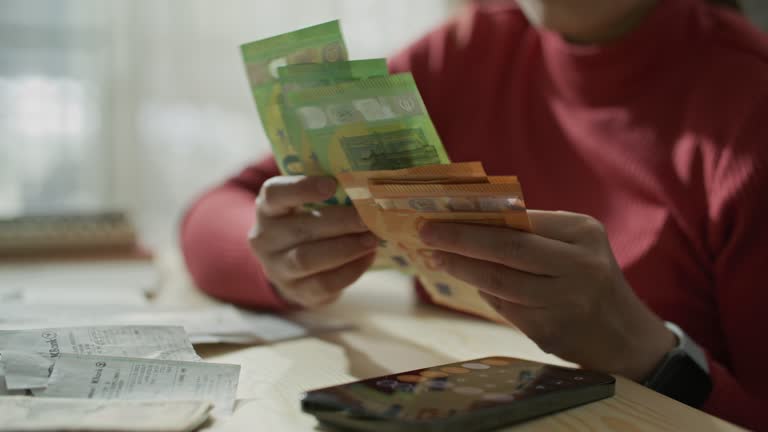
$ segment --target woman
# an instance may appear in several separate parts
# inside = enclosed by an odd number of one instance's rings
[[[412,71],[452,161],[482,160],[490,175],[517,174],[525,187],[534,233],[499,228],[450,224],[425,225],[420,235],[436,249],[444,270],[477,286],[489,303],[545,350],[592,369],[621,374],[719,416],[751,428],[768,429],[768,371],[762,366],[768,351],[761,342],[768,320],[762,309],[768,300],[762,269],[768,262],[768,203],[762,191],[768,189],[768,42],[732,9],[703,0],[518,0],[475,7],[422,39],[389,62],[393,72]],[[280,310],[292,307],[313,307],[333,301],[370,266],[376,242],[351,208],[330,208],[315,216],[292,211],[304,203],[320,201],[332,194],[336,183],[330,178],[280,177],[273,161],[267,159],[204,196],[188,213],[181,233],[186,260],[198,285],[213,295],[242,305]],[[253,198],[258,195],[254,223]],[[244,233],[253,227],[250,243]]]

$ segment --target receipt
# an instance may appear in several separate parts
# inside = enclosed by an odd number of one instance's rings
[[[181,308],[138,307],[124,306],[99,306],[87,305],[77,306],[65,305],[59,306],[37,305],[21,308],[17,306],[0,304],[0,328],[11,329],[74,326],[86,326],[94,323],[114,325],[168,325],[183,326],[193,344],[204,343],[240,343],[245,344],[268,343],[305,336],[314,329],[276,315],[259,313],[242,310],[226,305],[191,309]]]
[[[235,401],[240,369],[239,365],[142,359],[121,357],[89,356],[74,354],[61,354],[55,365],[46,389],[34,392],[36,396],[118,400],[206,400],[214,403],[216,414],[228,414],[232,412]]]
[[[98,401],[82,399],[73,399],[17,397],[0,397],[0,432],[90,431],[139,432],[185,432],[195,430],[208,419],[212,404],[202,401],[168,401],[164,402],[148,401]]]
[[[98,326],[92,327],[51,328],[32,330],[0,330],[0,353],[5,370],[5,380],[7,388],[11,390],[42,388],[46,386],[53,364],[61,353],[136,357],[156,359],[186,360],[191,361],[199,360],[183,328],[170,326]]]
[[[0,396],[11,396],[15,395],[20,396],[24,395],[27,392],[24,390],[9,390],[6,385],[5,378],[5,370],[3,361],[0,355]]]
[[[9,391],[6,384],[5,379],[5,369],[4,364],[2,360],[2,357],[0,355],[0,396],[4,396],[9,394]]]

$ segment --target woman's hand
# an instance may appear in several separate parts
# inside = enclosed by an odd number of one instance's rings
[[[284,299],[294,304],[305,307],[314,307],[330,303],[339,297],[342,290],[358,279],[372,264],[378,242],[377,238],[369,232],[353,207],[328,207],[312,212],[300,212],[296,210],[306,203],[320,202],[333,196],[336,190],[335,179],[327,177],[280,176],[271,179],[264,183],[256,200],[257,216],[250,238],[251,247],[261,262],[267,276]]]
[[[649,375],[667,352],[675,346],[676,338],[652,312],[637,298],[625,279],[613,255],[604,229],[599,222],[588,216],[565,212],[528,211],[534,230],[529,233],[501,227],[445,223],[428,223],[423,226],[420,233],[423,241],[437,251],[434,255],[435,263],[446,272],[477,287],[484,298],[504,317],[519,328],[545,351],[588,368],[622,375],[640,382]]]

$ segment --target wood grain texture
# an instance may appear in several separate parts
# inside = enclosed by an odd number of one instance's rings
[[[380,375],[487,356],[499,355],[525,358],[554,364],[569,365],[556,357],[544,353],[526,337],[514,328],[506,327],[415,303],[410,278],[397,274],[378,272],[366,275],[346,293],[340,302],[322,310],[298,314],[318,319],[340,319],[353,324],[355,329],[264,346],[241,347],[220,345],[199,347],[198,351],[205,360],[242,365],[237,409],[231,417],[213,420],[206,430],[215,431],[263,430],[268,431],[312,431],[317,426],[314,418],[300,412],[299,401],[301,393],[308,390]],[[516,432],[541,431],[581,432],[604,431],[640,432],[645,431],[738,431],[742,429],[658,394],[631,381],[618,377],[615,397],[503,429]],[[166,272],[166,286],[158,299],[159,303],[200,305],[210,301],[192,287],[177,256],[173,255],[162,259]]]

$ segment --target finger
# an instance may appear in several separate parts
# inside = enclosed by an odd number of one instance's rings
[[[442,270],[454,277],[475,287],[479,290],[512,303],[530,307],[543,307],[546,303],[548,295],[552,295],[551,283],[555,280],[549,277],[535,275],[515,270],[499,264],[445,252],[437,251],[432,256],[433,262]]]
[[[485,292],[478,293],[496,312],[530,338],[544,351],[550,353],[554,351],[556,344],[562,345],[562,335],[557,332],[551,330],[553,327],[548,318],[544,308],[533,308],[510,302]]]
[[[282,176],[278,176],[268,180],[263,184],[257,199],[257,209],[260,214],[270,217],[280,216],[290,213],[295,208],[307,203],[320,202],[333,196],[336,190],[336,181],[330,177]]]
[[[504,265],[525,272],[542,275],[559,276],[571,270],[579,261],[579,249],[570,244],[537,235],[508,228],[473,224],[443,223],[426,223],[420,230],[421,239],[428,245],[437,249]]]
[[[538,235],[551,239],[569,243],[579,243],[597,239],[602,235],[604,237],[604,230],[602,224],[594,218],[583,214],[561,211],[550,211],[528,210],[528,214],[532,227],[532,232]]]
[[[494,295],[487,292],[479,291],[478,293],[480,297],[501,315],[509,321],[513,323],[516,321],[525,321],[529,320],[532,314],[543,310],[543,308],[526,306],[521,304],[515,303]]]
[[[276,260],[272,270],[285,279],[292,280],[304,278],[311,275],[334,269],[373,253],[378,245],[378,238],[370,233],[348,235],[302,244],[282,253],[283,259]]]
[[[254,232],[251,240],[253,245],[268,252],[280,252],[297,246],[301,244],[356,233],[366,233],[368,229],[359,216],[354,207],[332,206],[304,213],[299,213],[279,218],[269,218],[261,222]]]
[[[307,278],[301,279],[288,284],[288,288],[295,293],[296,301],[306,307],[312,307],[321,306],[332,302],[339,297],[343,289],[349,286],[362,276],[372,264],[376,255],[372,253],[371,254],[358,259],[335,269],[314,275]]]

